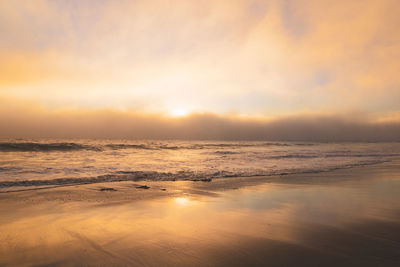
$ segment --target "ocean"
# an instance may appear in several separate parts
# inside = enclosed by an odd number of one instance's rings
[[[214,179],[229,177],[242,177],[284,175],[288,174],[324,172],[343,168],[380,163],[390,161],[400,156],[400,143],[353,143],[345,142],[341,143],[299,142],[256,142],[242,141],[238,142],[206,141],[153,141],[103,140],[0,140],[0,187],[58,185],[63,185],[118,181],[159,180],[179,180],[210,181]]]

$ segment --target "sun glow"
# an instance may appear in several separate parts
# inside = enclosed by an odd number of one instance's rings
[[[170,115],[173,117],[183,117],[188,115],[189,114],[188,110],[181,108],[177,108],[172,110],[171,109]]]

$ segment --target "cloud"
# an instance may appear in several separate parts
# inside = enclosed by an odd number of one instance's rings
[[[400,122],[398,114],[387,116],[381,120],[361,114],[307,114],[273,118],[269,119],[228,115],[224,116],[209,113],[193,114],[187,117],[173,118],[157,115],[147,115],[132,111],[100,110],[63,110],[53,111],[25,102],[13,102],[8,100],[0,106],[0,125],[2,125],[1,138],[102,138],[125,139],[167,139],[212,140],[285,140],[308,141],[400,141]]]
[[[225,1],[125,1],[98,1],[89,4],[81,1],[0,1],[0,27],[2,34],[0,41],[0,96],[34,100],[48,107],[70,108],[133,109],[151,113],[162,113],[187,105],[191,110],[221,114],[231,112],[247,115],[279,116],[312,111],[338,113],[355,109],[367,112],[394,112],[400,109],[400,79],[398,73],[400,66],[400,38],[398,32],[400,4],[395,0],[337,1],[298,0],[248,1],[241,0]]]

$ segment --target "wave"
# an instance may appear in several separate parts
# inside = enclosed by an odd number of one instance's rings
[[[91,177],[69,178],[61,178],[45,180],[26,180],[6,181],[0,182],[0,188],[19,187],[55,186],[63,186],[85,184],[89,184],[109,182],[136,181],[141,181],[145,180],[152,181],[200,181],[209,182],[214,179],[227,178],[254,177],[263,177],[280,176],[298,174],[306,174],[327,172],[336,170],[377,164],[386,162],[390,162],[390,160],[372,160],[368,161],[355,163],[318,169],[297,169],[266,172],[254,170],[253,172],[237,172],[225,171],[223,170],[211,173],[202,173],[190,171],[180,171],[175,173],[151,171],[117,171],[113,173]]]
[[[313,146],[316,144],[314,143],[296,143],[293,145],[300,146]]]
[[[216,151],[213,153],[220,155],[227,155],[236,154],[240,154],[240,152],[230,151]]]
[[[178,145],[156,144],[108,144],[104,147],[115,149],[137,149],[160,150],[190,150],[211,149],[218,148],[231,148],[265,146],[288,146],[288,144],[274,143],[252,144],[230,143],[215,143],[217,144],[209,143],[204,144],[186,144]]]
[[[89,184],[107,182],[136,181],[145,180],[150,180],[154,181],[161,180],[168,181],[183,180],[187,180],[192,177],[193,173],[166,173],[151,171],[147,172],[143,171],[118,171],[112,174],[101,175],[94,177],[70,178],[61,178],[46,180],[28,180],[8,181],[0,182],[0,188],[19,186],[55,186],[66,185],[85,184]]]
[[[396,153],[378,154],[379,153],[371,154],[358,154],[350,153],[348,154],[344,153],[342,154],[319,154],[321,155],[313,154],[315,155],[309,154],[291,154],[272,156],[268,156],[265,158],[272,159],[303,159],[322,158],[373,158],[378,158],[393,157],[400,156],[400,154]]]
[[[316,143],[293,143],[275,142],[235,143],[185,143],[187,144],[167,143],[110,143],[106,144],[102,143],[87,143],[61,142],[46,143],[38,142],[0,142],[0,152],[50,152],[54,151],[65,152],[84,150],[99,152],[110,150],[183,150],[191,150],[214,149],[218,151],[212,153],[221,154],[231,154],[242,153],[239,151],[229,151],[228,149],[234,150],[238,148],[247,147],[277,147],[300,146],[312,146]],[[367,157],[400,156],[400,154],[369,153],[363,154],[344,150],[342,151],[338,150],[330,153],[314,155],[302,154],[295,154],[272,156],[271,159],[298,158],[307,158],[324,157],[328,158],[335,157]]]
[[[143,144],[135,145],[137,144],[108,144],[104,146],[115,150],[124,149],[151,149],[150,147]]]
[[[346,153],[342,154],[328,154],[324,156],[327,158],[344,157],[354,157],[358,158],[369,157],[393,157],[400,156],[400,154],[393,153],[385,154],[349,154]]]
[[[181,149],[192,150],[220,148],[222,149],[227,148],[254,147],[277,146],[305,145],[303,144],[294,144],[274,142],[260,143],[216,143],[194,144],[180,144],[182,145],[160,144],[132,144],[114,143],[93,145],[69,142],[56,142],[52,143],[30,142],[0,142],[0,152],[37,152],[60,151],[73,151],[80,150],[103,151],[109,149],[115,150],[132,149],[155,150],[179,150]]]
[[[314,155],[298,154],[286,154],[288,155],[271,156],[267,157],[267,158],[272,159],[297,159],[295,158],[302,159],[312,158],[316,158],[320,157],[318,155]]]
[[[2,142],[0,145],[0,151],[5,152],[36,152],[59,151],[65,151],[86,150],[90,150],[99,151],[100,149],[94,146],[86,145],[75,143],[47,143],[25,142]]]
[[[7,167],[0,167],[0,172],[4,172],[15,171],[21,170],[21,168],[19,167],[11,167],[5,166]]]
[[[304,145],[302,144],[295,144],[280,142],[266,142],[262,143],[257,142],[253,143],[219,143],[215,144],[211,143],[201,144],[196,145],[205,148],[212,148],[217,147],[222,148],[229,147],[227,148],[242,147],[258,147],[277,146],[285,146],[300,145]]]

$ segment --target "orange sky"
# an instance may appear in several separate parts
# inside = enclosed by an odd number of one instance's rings
[[[182,116],[206,113],[227,118],[278,119],[289,116],[343,116],[343,114],[362,114],[361,118],[353,116],[356,121],[397,121],[400,113],[400,34],[400,3],[395,0],[332,1],[310,0],[278,0],[176,1],[156,0],[146,1],[110,0],[87,1],[71,0],[26,0],[18,1],[0,0],[0,93],[1,115],[5,121],[9,114],[22,117],[30,110],[36,110],[32,114],[47,113],[46,118],[63,113],[85,114],[89,112],[123,112],[140,116]]]

